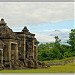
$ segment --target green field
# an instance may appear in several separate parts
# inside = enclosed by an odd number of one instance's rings
[[[75,62],[70,63],[65,65],[59,66],[61,65],[56,66],[52,66],[48,68],[40,69],[32,69],[20,70],[1,70],[0,73],[75,73]]]

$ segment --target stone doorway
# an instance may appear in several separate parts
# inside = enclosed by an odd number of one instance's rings
[[[16,62],[16,54],[17,44],[13,43],[11,43],[11,67],[14,68],[15,68]]]
[[[27,67],[30,68],[34,67],[33,56],[33,42],[31,38],[27,38],[26,41],[26,53],[25,51],[26,55],[27,63]]]
[[[0,49],[0,67],[3,67],[3,49]]]

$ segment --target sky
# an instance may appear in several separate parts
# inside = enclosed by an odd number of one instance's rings
[[[68,40],[69,38],[68,39],[70,31],[70,30],[75,28],[74,21],[75,23],[74,16],[75,16],[74,13],[74,3],[72,2],[0,2],[0,18],[4,18],[5,20],[5,21],[10,28],[14,30],[12,31],[21,31],[25,25],[26,27],[27,25],[27,29],[28,28],[30,32],[35,33],[36,36],[35,36],[39,42],[53,42],[55,41],[54,36],[57,36],[58,34],[59,38],[63,41],[61,42]]]

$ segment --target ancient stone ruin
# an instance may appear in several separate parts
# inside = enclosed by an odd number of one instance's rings
[[[24,29],[20,32],[13,32],[12,29],[10,29],[7,25],[7,23],[3,20],[5,19],[1,19],[0,24],[0,68],[7,69],[16,69],[31,68],[37,68],[38,67],[37,54],[38,41],[37,40],[35,37],[35,34],[30,33],[28,29],[26,28],[28,27],[24,27]]]

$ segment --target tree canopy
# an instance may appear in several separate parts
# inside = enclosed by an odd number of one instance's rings
[[[70,45],[63,44],[59,43],[61,42],[61,38],[60,40],[58,36],[53,37],[55,38],[55,42],[43,44],[40,44],[38,48],[38,59],[42,61],[47,60],[60,59],[62,59],[68,57],[75,56],[75,29],[72,29],[70,34],[69,35],[69,39],[67,43]]]

